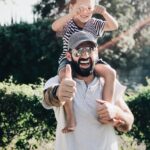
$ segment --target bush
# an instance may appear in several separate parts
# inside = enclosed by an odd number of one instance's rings
[[[29,24],[21,22],[20,24],[13,24],[9,26],[0,26],[0,71],[1,69],[0,81],[2,81],[12,75],[17,82],[20,83],[37,83],[38,81],[38,77],[41,77],[46,79],[46,80],[50,77],[56,74],[57,71],[58,61],[57,61],[62,50],[61,41],[56,38],[55,34],[51,29],[51,25],[50,20],[41,20],[43,21],[38,21],[32,24]]]
[[[56,124],[56,120],[54,119],[54,115],[52,110],[45,110],[42,106],[40,102],[42,98],[42,90],[43,84],[37,85],[30,84],[28,85],[22,84],[22,85],[11,83],[13,82],[0,82],[0,141],[0,147],[3,147],[5,149],[35,149],[40,146],[42,147],[47,145],[41,143],[48,143],[47,150],[49,145],[53,146],[54,134],[54,129]],[[120,147],[121,150],[133,149],[134,150],[141,149],[145,150],[145,145],[142,143],[145,143],[147,149],[150,149],[150,115],[149,117],[150,111],[150,83],[148,86],[140,88],[140,91],[128,97],[128,104],[135,117],[135,121],[133,127],[133,129],[124,136],[124,134],[121,136]]]
[[[149,116],[150,112],[150,80],[148,80],[148,85],[146,87],[142,87],[140,88],[138,93],[133,95],[129,97],[129,101],[128,103],[130,108],[134,115],[135,119],[134,123],[133,128],[129,133],[131,135],[135,138],[138,139],[139,142],[144,142],[146,145],[147,149],[150,149],[150,114]]]
[[[29,142],[34,140],[39,141],[43,139],[52,140],[53,138],[53,129],[55,126],[55,122],[56,122],[54,118],[53,111],[51,110],[47,110],[43,108],[40,102],[42,98],[42,85],[38,85],[40,86],[29,84],[31,85],[17,85],[13,83],[0,82],[0,87],[0,139],[0,147],[4,147],[6,148],[6,150],[8,145],[13,142],[15,146],[11,148],[14,149],[25,149],[27,150],[32,148],[32,149],[36,148],[36,144],[32,144]]]

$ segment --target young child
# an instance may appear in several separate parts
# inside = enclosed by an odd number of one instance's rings
[[[60,78],[60,82],[63,79],[65,71],[65,67],[67,63],[66,58],[66,51],[68,51],[68,43],[70,36],[75,32],[79,32],[77,31],[84,30],[90,32],[97,38],[101,36],[102,36],[103,32],[106,31],[110,31],[115,30],[118,28],[118,24],[116,20],[108,13],[106,9],[102,6],[95,5],[95,0],[70,0],[69,12],[70,13],[66,15],[53,22],[52,27],[52,28],[58,35],[63,37],[63,51],[59,59],[59,64],[58,73]],[[98,75],[103,77],[105,82],[104,84],[104,88],[102,96],[103,100],[105,100],[111,102],[112,100],[114,89],[114,82],[116,77],[116,73],[114,69],[113,69],[108,65],[102,62],[104,61],[99,60],[95,67],[95,71]],[[64,133],[70,132],[74,130],[76,125],[75,121],[75,117],[73,111],[72,102],[67,102],[64,104],[64,108],[66,113],[66,127],[61,131]],[[103,16],[105,20],[106,21],[104,21],[100,19],[92,18],[93,13],[94,14],[99,14]]]

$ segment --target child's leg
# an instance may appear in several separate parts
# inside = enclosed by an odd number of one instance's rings
[[[66,125],[62,130],[63,133],[71,132],[75,130],[75,124],[76,126],[75,119],[75,118],[73,110],[73,103],[71,100],[70,102],[66,102],[64,106],[64,108],[66,115]]]
[[[116,71],[108,65],[106,64],[96,64],[95,69],[95,70],[98,75],[103,77],[105,82],[104,84],[102,96],[103,100],[105,100],[111,102],[113,97],[114,89],[115,80],[116,76]]]
[[[95,69],[96,73],[104,78],[105,81],[102,95],[102,99],[107,101],[112,102],[113,94],[114,92],[114,88],[116,76],[116,71],[108,65],[106,64],[96,64]],[[119,124],[123,124],[124,122],[119,119],[115,118],[113,118],[112,120],[111,118],[112,124],[113,126],[117,126]]]
[[[67,101],[64,105],[64,109],[66,114],[66,125],[62,130],[63,133],[72,132],[75,128],[75,123],[76,125],[75,120],[75,118],[73,110],[72,101],[68,102]],[[64,68],[60,70],[59,73],[60,83],[62,81],[65,76],[65,74],[66,68]]]

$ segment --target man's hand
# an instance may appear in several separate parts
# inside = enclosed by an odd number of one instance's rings
[[[63,79],[62,80],[57,90],[57,93],[56,94],[59,100],[63,103],[65,103],[67,101],[71,101],[73,98],[75,94],[76,88],[76,83],[72,78],[72,73],[71,68],[69,64],[67,64],[66,67],[65,78]]]
[[[101,124],[106,124],[110,123],[114,124],[116,120],[115,120],[117,113],[117,111],[114,105],[109,102],[102,100],[97,100],[97,113],[99,122],[103,123]]]
[[[99,5],[95,5],[95,9],[93,10],[93,14],[99,14],[103,15],[106,11],[106,8],[103,6]]]

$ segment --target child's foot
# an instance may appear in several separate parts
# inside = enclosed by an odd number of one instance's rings
[[[63,133],[73,132],[75,129],[76,123],[75,122],[75,118],[73,116],[72,118],[67,120],[67,123],[66,128],[65,126],[62,130]]]

